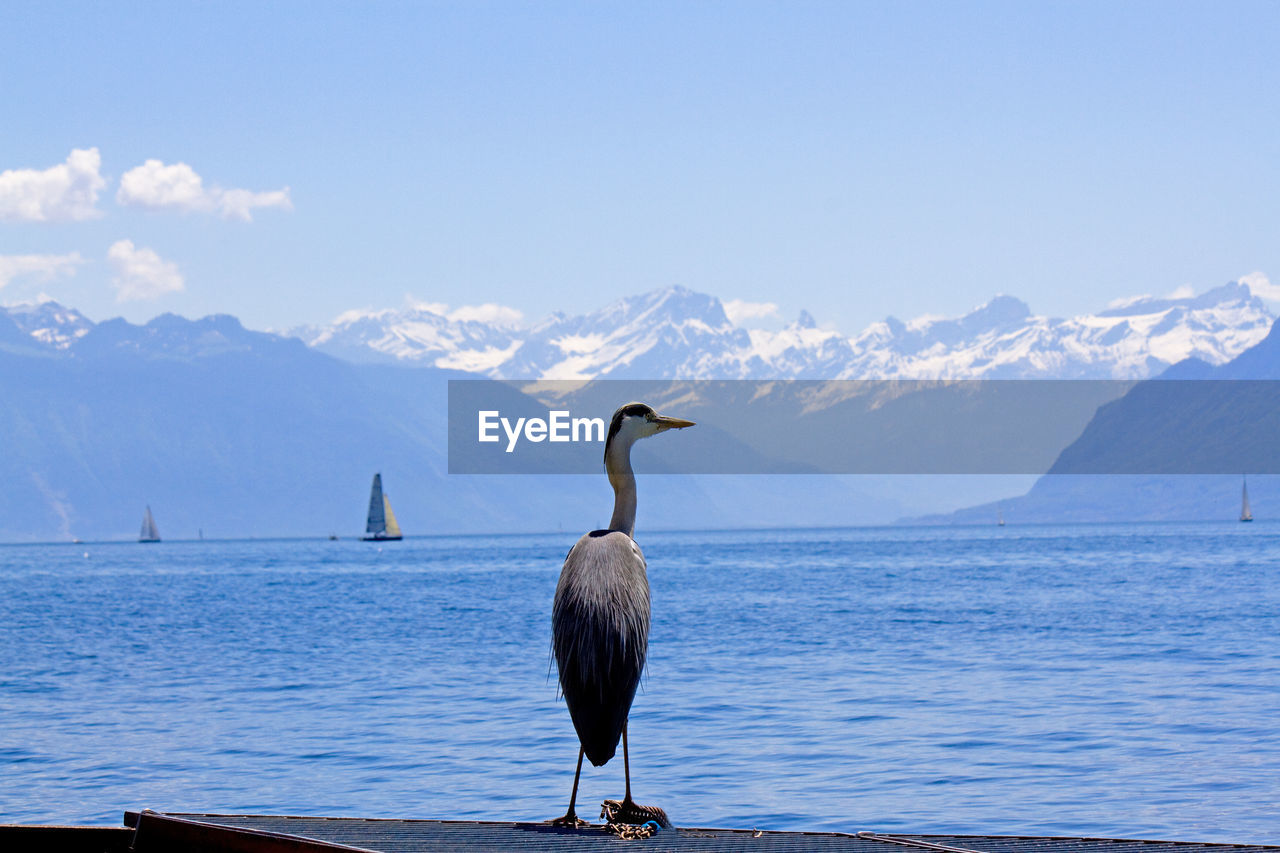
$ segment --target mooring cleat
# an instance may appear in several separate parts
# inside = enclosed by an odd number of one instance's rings
[[[670,829],[672,825],[664,810],[660,807],[640,805],[630,800],[619,801],[615,800],[606,800],[602,803],[601,818],[612,824],[620,824],[641,825],[652,822],[665,829]]]

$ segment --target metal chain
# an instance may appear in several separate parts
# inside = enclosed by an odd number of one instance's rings
[[[659,824],[655,821],[651,820],[639,825],[616,821],[615,818],[621,807],[621,802],[613,800],[606,800],[602,803],[601,818],[607,821],[604,829],[620,838],[629,840],[644,839],[651,837],[659,830]]]
[[[628,840],[643,839],[649,838],[658,831],[655,823],[651,821],[641,825],[610,822],[606,824],[605,829],[620,838]]]

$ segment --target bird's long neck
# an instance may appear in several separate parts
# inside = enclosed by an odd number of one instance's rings
[[[615,500],[613,512],[608,529],[623,532],[629,536],[633,535],[637,505],[636,481],[630,462],[631,441],[619,438],[610,443],[605,456],[605,465],[609,480],[615,492]]]

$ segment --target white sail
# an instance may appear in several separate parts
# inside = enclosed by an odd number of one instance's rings
[[[1242,485],[1242,508],[1240,517],[1240,521],[1245,522],[1253,521],[1253,518],[1249,502],[1247,487],[1247,478]]]
[[[160,537],[149,504],[146,508],[139,536],[139,542],[160,542]]]

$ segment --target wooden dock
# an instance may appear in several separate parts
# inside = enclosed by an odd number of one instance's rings
[[[868,831],[849,833],[680,828],[660,830],[648,838],[622,839],[601,825],[572,830],[537,823],[197,814],[172,814],[144,811],[127,813],[122,827],[0,827],[0,848],[15,853],[28,850],[55,853],[350,853],[503,853],[507,851],[544,851],[548,853],[611,850],[645,853],[661,851],[700,853],[789,853],[808,850],[820,853],[1104,853],[1280,853],[1280,846],[1220,844],[1094,838],[886,834]]]

